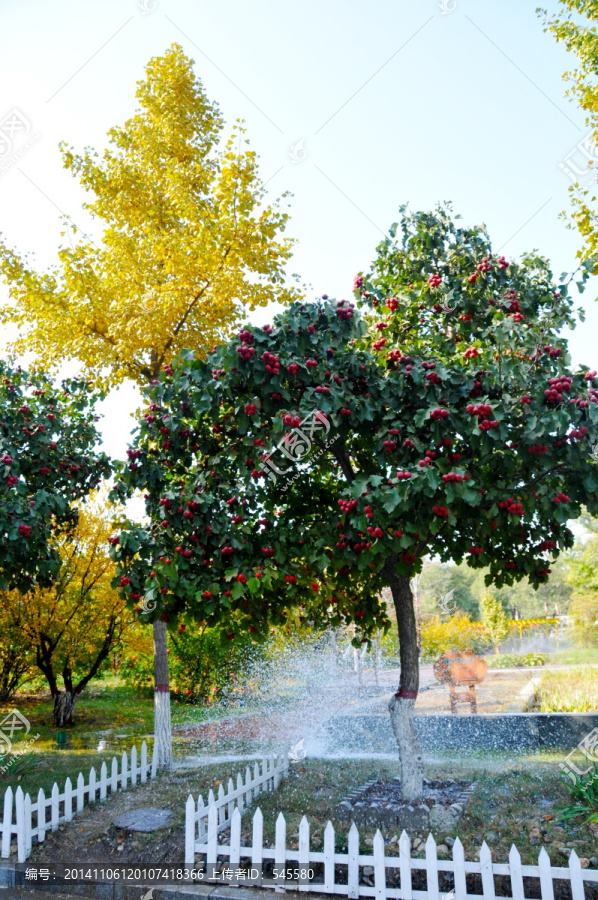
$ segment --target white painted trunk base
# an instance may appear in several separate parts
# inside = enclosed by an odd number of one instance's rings
[[[156,691],[154,694],[154,754],[157,760],[157,768],[162,769],[170,769],[172,766],[172,738],[170,696],[170,692],[160,692]]]
[[[401,788],[403,798],[411,803],[421,801],[423,794],[423,758],[420,751],[414,720],[414,713],[415,699],[398,698],[395,694],[389,702],[389,709],[393,731],[398,745],[401,768]]]

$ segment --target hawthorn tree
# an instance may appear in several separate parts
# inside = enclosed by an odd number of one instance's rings
[[[74,501],[85,498],[96,485],[112,471],[107,455],[97,451],[98,436],[94,406],[101,394],[84,380],[64,380],[60,386],[55,385],[41,373],[29,373],[0,360],[0,590],[30,591],[34,585],[50,586],[58,576],[62,560],[56,538],[59,531],[69,537],[77,524],[79,513]]]
[[[313,627],[355,625],[357,645],[390,624],[380,591],[389,586],[396,613],[400,646],[400,684],[389,705],[401,760],[403,797],[412,801],[422,796],[422,762],[413,719],[419,684],[417,632],[410,581],[428,554],[486,569],[486,583],[499,587],[527,577],[534,587],[548,580],[551,560],[574,541],[566,520],[580,515],[582,501],[591,512],[598,509],[598,476],[588,450],[597,437],[598,397],[594,371],[570,369],[565,340],[558,333],[563,322],[574,323],[568,285],[555,286],[546,260],[527,256],[517,265],[494,255],[484,229],[458,229],[445,208],[432,213],[403,216],[400,246],[395,225],[381,246],[369,280],[355,279],[356,304],[341,300],[294,304],[265,328],[247,328],[202,361],[187,352],[148,389],[148,407],[114,492],[122,499],[143,488],[150,525],[124,528],[114,539],[113,551],[124,591],[143,617],[160,617],[173,627],[185,616],[212,624],[237,620],[224,639],[233,640],[243,628],[258,637],[285,620],[294,606]]]
[[[109,145],[101,157],[91,149],[80,154],[62,144],[63,163],[93,198],[85,207],[103,226],[101,237],[78,236],[75,246],[60,249],[57,265],[47,272],[37,272],[26,259],[0,240],[0,270],[9,287],[11,302],[0,309],[0,321],[19,326],[19,338],[12,343],[17,352],[34,351],[39,364],[54,368],[66,358],[78,360],[84,373],[112,388],[127,378],[145,386],[184,348],[193,349],[200,358],[239,324],[249,310],[275,302],[287,303],[297,292],[285,283],[285,266],[291,255],[292,240],[283,236],[289,218],[279,202],[267,203],[255,152],[248,148],[241,122],[223,139],[224,122],[218,106],[208,98],[180,44],[173,44],[164,55],[151,59],[136,94],[139,105],[134,117],[108,132]],[[166,635],[161,621],[154,624],[155,663],[155,749],[160,767],[171,766],[172,750]]]

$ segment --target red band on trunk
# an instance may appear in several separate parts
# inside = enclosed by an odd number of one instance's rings
[[[399,698],[408,699],[416,699],[419,692],[403,688],[396,692],[395,696]]]
[[[162,692],[166,693],[170,690],[168,684],[156,684],[154,688],[155,693],[156,692]]]

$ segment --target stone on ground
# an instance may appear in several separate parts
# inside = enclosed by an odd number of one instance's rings
[[[148,833],[155,831],[167,824],[172,815],[172,811],[163,809],[153,808],[143,808],[132,810],[120,816],[116,817],[113,821],[115,827],[132,831]]]

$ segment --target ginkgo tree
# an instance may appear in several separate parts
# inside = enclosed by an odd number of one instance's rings
[[[241,122],[227,139],[219,107],[208,99],[189,59],[176,43],[162,56],[151,59],[137,89],[138,109],[132,118],[108,132],[109,144],[101,155],[89,149],[82,154],[62,145],[63,163],[93,198],[84,207],[103,226],[100,236],[77,235],[76,245],[59,250],[58,264],[47,272],[36,272],[29,261],[0,240],[0,270],[9,287],[11,302],[0,308],[0,321],[19,326],[16,351],[35,351],[37,363],[51,369],[66,359],[79,360],[84,374],[109,387],[128,379],[147,385],[183,348],[192,348],[201,359],[253,309],[275,301],[286,303],[297,291],[286,286],[285,269],[293,241],[282,236],[289,218],[281,202],[266,202],[256,155],[247,145]],[[156,650],[156,749],[159,765],[168,767],[172,759],[166,638],[161,622],[154,626]]]
[[[173,627],[187,616],[211,624],[237,621],[223,640],[235,640],[240,628],[265,637],[271,624],[282,624],[293,607],[314,627],[354,625],[357,643],[370,640],[375,629],[391,627],[380,590],[390,587],[400,641],[401,681],[389,707],[401,759],[403,797],[415,801],[422,796],[422,759],[413,722],[419,684],[418,645],[411,580],[427,554],[487,569],[486,582],[499,587],[527,577],[534,587],[548,580],[551,560],[574,541],[566,521],[580,515],[582,501],[591,512],[598,509],[598,476],[588,451],[598,436],[598,391],[595,372],[583,367],[572,371],[560,325],[574,322],[568,284],[555,285],[547,261],[532,255],[516,264],[494,254],[484,229],[459,229],[445,208],[429,214],[403,214],[402,226],[380,245],[370,279],[355,279],[357,305],[343,300],[296,303],[265,328],[247,327],[203,361],[186,352],[147,391],[148,407],[114,492],[121,499],[144,489],[149,526],[124,527],[112,540],[122,588],[142,618],[158,617]]]
[[[595,0],[560,0],[549,12],[545,9],[536,9],[545,22],[545,31],[550,31],[558,43],[562,43],[569,53],[574,54],[574,65],[562,75],[568,85],[565,96],[576,103],[585,115],[585,125],[589,130],[559,165],[573,182],[569,187],[572,210],[571,221],[578,231],[582,239],[582,246],[578,255],[587,260],[593,260],[594,268],[598,251],[598,209],[596,203],[596,183],[598,170],[596,166],[596,149],[598,142],[598,94],[596,88],[596,70],[598,57],[596,27],[598,20],[598,5]]]

